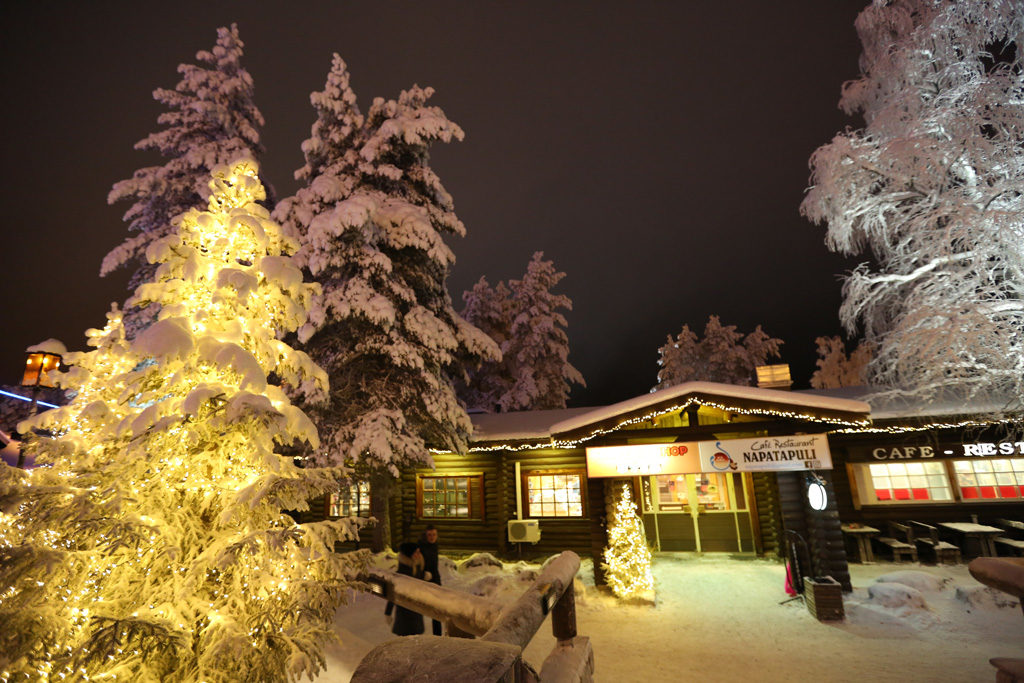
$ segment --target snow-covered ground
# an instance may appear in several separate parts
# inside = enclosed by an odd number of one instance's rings
[[[996,672],[987,661],[996,656],[1024,657],[1024,619],[1015,599],[982,586],[970,576],[965,565],[945,566],[882,563],[850,566],[855,590],[844,597],[846,620],[821,624],[813,618],[800,600],[784,603],[784,567],[774,561],[660,552],[653,561],[657,600],[654,606],[624,605],[594,587],[592,565],[586,559],[576,580],[578,633],[591,638],[595,654],[595,678],[602,681],[994,681]],[[379,597],[357,593],[350,604],[338,610],[336,625],[344,644],[330,651],[328,669],[316,683],[346,682],[362,657],[375,645],[391,637],[383,613],[385,603]],[[539,566],[520,563],[498,565],[441,559],[444,585],[503,600],[513,599],[529,586]],[[542,626],[524,655],[537,671],[554,644],[549,621]],[[394,559],[379,554],[376,565],[393,569]]]

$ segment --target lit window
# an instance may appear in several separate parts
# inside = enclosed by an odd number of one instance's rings
[[[948,502],[954,500],[945,467],[942,462],[910,462],[908,463],[874,463],[867,466],[867,476],[865,482],[873,495],[863,502],[884,504],[938,502]]]
[[[370,490],[368,482],[360,482],[352,486],[346,486],[339,492],[330,494],[328,504],[328,517],[370,517]]]
[[[977,460],[959,460],[953,462],[954,469],[962,500],[981,500],[1018,499],[1024,496],[1024,458]]]
[[[688,509],[689,504],[688,497],[688,488],[685,474],[676,474],[674,475],[658,475],[656,479],[658,487],[658,496],[659,510],[679,510]]]
[[[568,472],[536,473],[525,474],[527,505],[527,514],[528,518],[547,517],[584,517],[582,490],[583,473],[576,471]]]
[[[417,505],[419,518],[483,519],[483,475],[458,475],[456,476],[422,476],[418,478],[417,495]]]

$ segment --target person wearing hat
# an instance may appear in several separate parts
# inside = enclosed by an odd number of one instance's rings
[[[424,616],[414,611],[388,602],[385,611],[385,615],[390,616],[394,610],[394,617],[391,632],[398,636],[424,634]],[[412,542],[405,542],[399,545],[399,549],[397,573],[420,579],[424,579],[424,560],[417,544]]]

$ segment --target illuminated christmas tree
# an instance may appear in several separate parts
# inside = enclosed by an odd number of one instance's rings
[[[153,681],[222,681],[295,679],[323,668],[323,647],[333,636],[333,616],[363,555],[333,554],[333,544],[352,535],[350,519],[298,525],[283,510],[306,510],[308,500],[336,488],[345,473],[339,469],[301,469],[279,450],[290,443],[319,441],[312,423],[271,380],[304,386],[305,393],[326,392],[326,376],[307,356],[280,342],[278,335],[303,325],[314,286],[304,282],[289,255],[297,246],[256,202],[265,197],[254,162],[242,160],[214,171],[208,210],[185,213],[176,232],[153,243],[147,252],[158,265],[155,282],[140,286],[129,304],[159,303],[159,320],[127,341],[120,313],[115,306],[104,329],[87,333],[93,350],[67,358],[74,366],[64,384],[77,393],[69,405],[38,416],[21,427],[48,431],[49,436],[29,436],[27,448],[43,466],[28,472],[0,465],[0,644],[3,680],[97,679]]]
[[[617,597],[624,599],[652,599],[654,587],[651,566],[652,554],[647,542],[642,521],[638,515],[632,500],[629,483],[624,483],[610,520],[608,530],[609,544],[605,551],[605,560],[603,564],[607,583]]]
[[[196,55],[197,64],[182,63],[177,67],[181,78],[174,88],[157,88],[152,97],[168,109],[157,118],[162,128],[136,143],[135,149],[158,153],[164,160],[163,164],[138,169],[131,177],[116,183],[107,197],[109,203],[125,201],[131,204],[123,216],[132,234],[104,257],[99,274],[104,276],[123,266],[133,268],[129,288],[154,279],[155,265],[146,260],[148,245],[174,232],[173,219],[194,207],[202,205],[210,195],[207,186],[212,168],[242,157],[259,159],[263,152],[259,131],[265,122],[254,101],[254,82],[248,71],[242,66],[243,44],[236,25],[217,28],[217,41],[210,50],[201,50]],[[125,324],[132,336],[155,320],[156,306],[125,310]]]

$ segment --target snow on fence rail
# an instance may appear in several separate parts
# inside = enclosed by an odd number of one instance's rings
[[[591,681],[594,668],[592,647],[588,638],[577,635],[573,581],[581,563],[577,554],[566,550],[548,563],[531,586],[515,601],[502,608],[492,600],[456,591],[388,571],[372,568],[361,577],[371,591],[400,606],[417,611],[427,617],[446,622],[449,634],[468,636],[441,638],[423,635],[398,638],[377,646],[362,660],[352,676],[353,683],[416,680],[463,681],[505,681],[517,683]],[[549,613],[557,643],[538,674],[522,658],[522,653]]]

